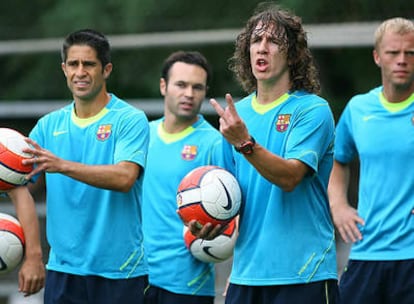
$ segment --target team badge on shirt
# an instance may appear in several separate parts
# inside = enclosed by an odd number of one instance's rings
[[[197,146],[188,145],[184,145],[183,150],[182,148],[181,155],[182,159],[189,161],[193,160],[196,157],[198,148]]]
[[[413,115],[411,118],[412,125],[414,125],[414,112]]]
[[[278,118],[276,124],[276,130],[279,132],[285,132],[287,129],[289,127],[291,114],[281,114],[277,116],[279,117]]]
[[[98,128],[98,130],[96,136],[98,140],[103,141],[109,138],[112,132],[112,125],[110,124],[106,125],[100,125]]]

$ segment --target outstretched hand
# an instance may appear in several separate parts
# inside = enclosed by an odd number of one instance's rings
[[[33,140],[29,138],[25,138],[26,142],[32,147],[30,148],[26,148],[23,152],[33,155],[33,158],[23,160],[22,163],[25,165],[36,165],[32,172],[26,176],[26,179],[29,180],[35,175],[42,171],[53,172],[60,172],[61,166],[61,162],[62,160],[55,155],[49,151],[41,147]]]

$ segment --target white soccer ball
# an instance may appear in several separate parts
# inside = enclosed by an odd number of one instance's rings
[[[24,140],[24,136],[22,134],[15,130],[7,128],[0,128],[0,192],[5,192],[15,187],[26,183],[27,182],[25,178],[33,169],[33,165],[22,165],[22,159],[32,158],[32,155],[24,152],[22,150],[31,146]]]
[[[186,246],[193,256],[199,260],[203,262],[212,263],[219,263],[224,261],[228,259],[233,255],[233,251],[237,237],[237,231],[236,220],[234,219],[229,222],[228,226],[222,233],[212,240],[205,240],[197,238],[192,234],[186,226],[184,226],[184,241]]]
[[[215,225],[220,224],[225,225],[238,214],[241,203],[241,191],[237,180],[231,173],[224,169],[217,166],[201,166],[189,172],[182,180],[179,185],[177,192],[177,197],[178,213],[185,224],[194,219],[203,225],[209,222]]]
[[[24,242],[25,242],[23,230],[18,220],[12,216],[4,213],[0,213],[0,274],[4,274],[9,272],[15,269],[21,262],[23,258],[24,252]]]

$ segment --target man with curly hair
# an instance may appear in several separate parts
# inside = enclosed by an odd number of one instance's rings
[[[235,164],[233,171],[241,185],[243,200],[240,216],[239,238],[236,243],[233,265],[225,304],[272,304],[335,303],[338,294],[337,283],[335,237],[327,196],[327,185],[333,161],[334,121],[328,102],[318,96],[320,85],[317,73],[300,18],[273,4],[259,6],[237,38],[234,55],[231,59],[231,67],[240,83],[249,95],[235,104],[230,94],[226,95],[227,106],[224,108],[214,100],[210,102],[220,117],[220,130],[227,141],[224,152]],[[210,223],[197,231],[196,223],[190,223],[191,231],[201,237],[211,238],[215,229]]]

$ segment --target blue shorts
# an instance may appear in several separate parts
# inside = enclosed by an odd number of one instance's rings
[[[144,304],[144,291],[148,284],[148,276],[143,276],[126,279],[110,279],[98,276],[83,276],[70,274],[48,270],[46,275],[46,279],[44,297],[44,304],[112,304],[116,303],[131,304]]]
[[[366,303],[383,303],[414,304],[414,259],[410,260],[392,261],[371,261],[349,260],[347,267],[341,277],[339,286],[341,301],[345,303],[359,304]]]
[[[250,286],[230,284],[227,291],[225,303],[228,304],[307,304],[312,304],[316,303],[321,304],[332,304],[339,303],[338,298],[338,289],[337,280],[327,280],[325,281],[320,281],[303,284],[282,285],[262,286]]]
[[[214,304],[214,296],[202,296],[179,294],[173,293],[161,288],[151,285],[145,292],[145,303],[148,304]]]

